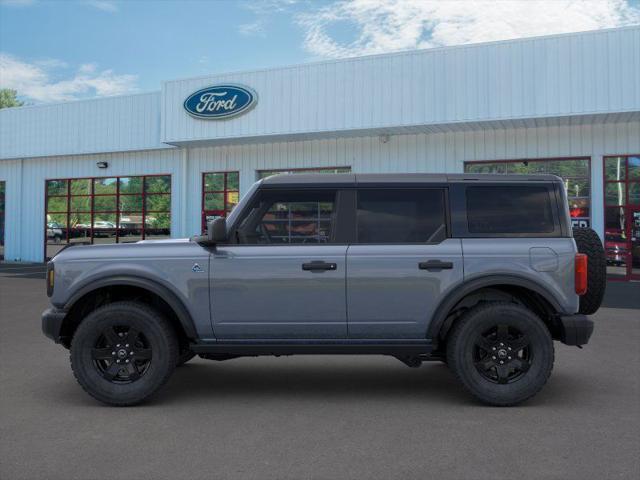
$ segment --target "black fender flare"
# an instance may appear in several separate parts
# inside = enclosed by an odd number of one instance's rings
[[[551,292],[550,290],[531,280],[515,275],[498,274],[480,277],[461,284],[447,294],[437,307],[427,330],[427,339],[431,339],[434,344],[437,344],[443,327],[448,327],[445,324],[448,314],[455,305],[469,294],[480,289],[500,285],[508,285],[526,288],[538,294],[546,300],[556,312],[562,312],[562,308],[560,303]]]
[[[68,311],[82,298],[86,295],[101,288],[112,286],[129,286],[141,288],[149,291],[157,295],[169,305],[175,313],[187,337],[191,339],[196,339],[198,338],[194,323],[190,313],[177,295],[168,288],[155,281],[146,278],[127,275],[117,275],[103,278],[97,281],[93,281],[83,286],[76,290],[65,304],[64,309]]]

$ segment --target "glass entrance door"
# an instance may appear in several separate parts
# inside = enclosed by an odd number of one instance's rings
[[[640,206],[630,208],[631,228],[630,242],[631,256],[631,278],[640,280]]]
[[[607,272],[610,278],[626,280],[640,280],[640,155],[626,156],[605,157],[604,162],[605,228],[605,247],[607,259]]]

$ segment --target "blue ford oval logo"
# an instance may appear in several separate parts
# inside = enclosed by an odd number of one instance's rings
[[[194,117],[208,119],[223,119],[238,115],[247,111],[255,105],[257,101],[257,94],[251,89],[245,86],[227,84],[225,85],[216,85],[201,89],[190,95],[184,102],[184,107],[187,112]]]

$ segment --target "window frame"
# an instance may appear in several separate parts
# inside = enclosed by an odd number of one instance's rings
[[[88,176],[82,177],[54,178],[48,178],[44,180],[44,235],[43,244],[45,261],[47,257],[47,249],[49,245],[47,236],[48,226],[47,215],[52,214],[65,215],[66,223],[64,227],[66,233],[62,240],[64,245],[70,244],[70,218],[72,213],[77,213],[83,215],[89,215],[91,219],[88,241],[76,243],[78,244],[94,244],[95,234],[95,215],[115,215],[114,243],[121,243],[121,230],[127,230],[120,227],[120,215],[128,213],[141,213],[141,225],[139,229],[141,241],[145,239],[147,230],[154,230],[146,226],[147,214],[152,213],[168,214],[171,219],[173,205],[171,201],[173,192],[173,179],[171,173],[159,173],[161,174]],[[169,177],[170,192],[147,192],[147,178]],[[147,205],[147,198],[153,196],[169,196],[170,200],[169,210],[148,210]],[[140,193],[120,193],[121,180],[127,178],[141,178],[142,186]],[[122,196],[141,196],[142,203],[140,211],[121,210],[120,200]],[[95,193],[95,181],[106,179],[115,179],[115,193]],[[115,197],[115,210],[95,210],[95,197]],[[85,180],[90,182],[90,192],[86,194],[71,194],[71,182]],[[71,204],[72,198],[86,198],[90,199],[90,207],[88,211],[71,211]],[[66,211],[60,212],[49,211],[49,198],[66,198]],[[48,190],[49,182],[66,182],[65,193],[49,195]],[[168,229],[171,233],[171,223]]]
[[[634,211],[640,210],[640,204],[634,204],[630,203],[629,198],[630,184],[636,184],[640,185],[640,177],[633,179],[629,179],[629,158],[634,157],[640,157],[640,154],[615,154],[603,155],[602,160],[603,198],[602,197],[603,207],[603,226],[605,255],[606,254],[609,242],[606,238],[607,234],[607,226],[606,222],[608,209],[621,209],[626,218],[633,218],[630,214]],[[640,274],[633,274],[633,259],[631,233],[633,228],[630,222],[626,222],[624,232],[627,238],[625,242],[628,251],[626,269],[625,275],[613,275],[607,271],[607,279],[610,281],[621,281],[640,280]],[[607,160],[613,158],[624,158],[625,175],[623,180],[610,180],[606,178],[606,166]],[[607,184],[619,184],[625,185],[625,203],[622,205],[611,205],[607,204]]]
[[[402,186],[375,187],[371,186],[362,186],[354,189],[355,194],[354,215],[353,239],[351,243],[354,245],[366,245],[370,246],[381,245],[438,245],[451,237],[451,220],[449,200],[449,187],[445,184],[426,184],[422,185]],[[358,204],[360,192],[368,190],[378,192],[382,190],[404,191],[411,190],[440,190],[442,194],[442,204],[444,211],[444,216],[445,234],[442,240],[431,242],[377,242],[373,243],[365,242],[360,242],[358,236],[359,227],[358,222]]]
[[[207,226],[207,220],[208,212],[217,212],[221,210],[206,209],[205,206],[206,195],[213,193],[222,193],[224,199],[223,214],[222,216],[226,218],[231,211],[227,211],[228,199],[227,195],[234,192],[238,194],[238,199],[240,199],[240,172],[236,170],[230,170],[228,171],[210,171],[202,172],[201,182],[201,228],[203,233],[206,232]],[[224,190],[206,190],[205,183],[206,175],[210,175],[213,174],[224,174]],[[238,174],[238,189],[228,189],[228,180],[229,174]]]

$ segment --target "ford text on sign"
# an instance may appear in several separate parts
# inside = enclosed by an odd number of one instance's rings
[[[227,84],[229,85],[216,85],[201,89],[190,95],[184,102],[184,108],[190,115],[198,118],[209,119],[223,119],[235,116],[243,113],[247,111],[255,105],[257,101],[257,96],[255,92],[249,88],[244,86]]]

